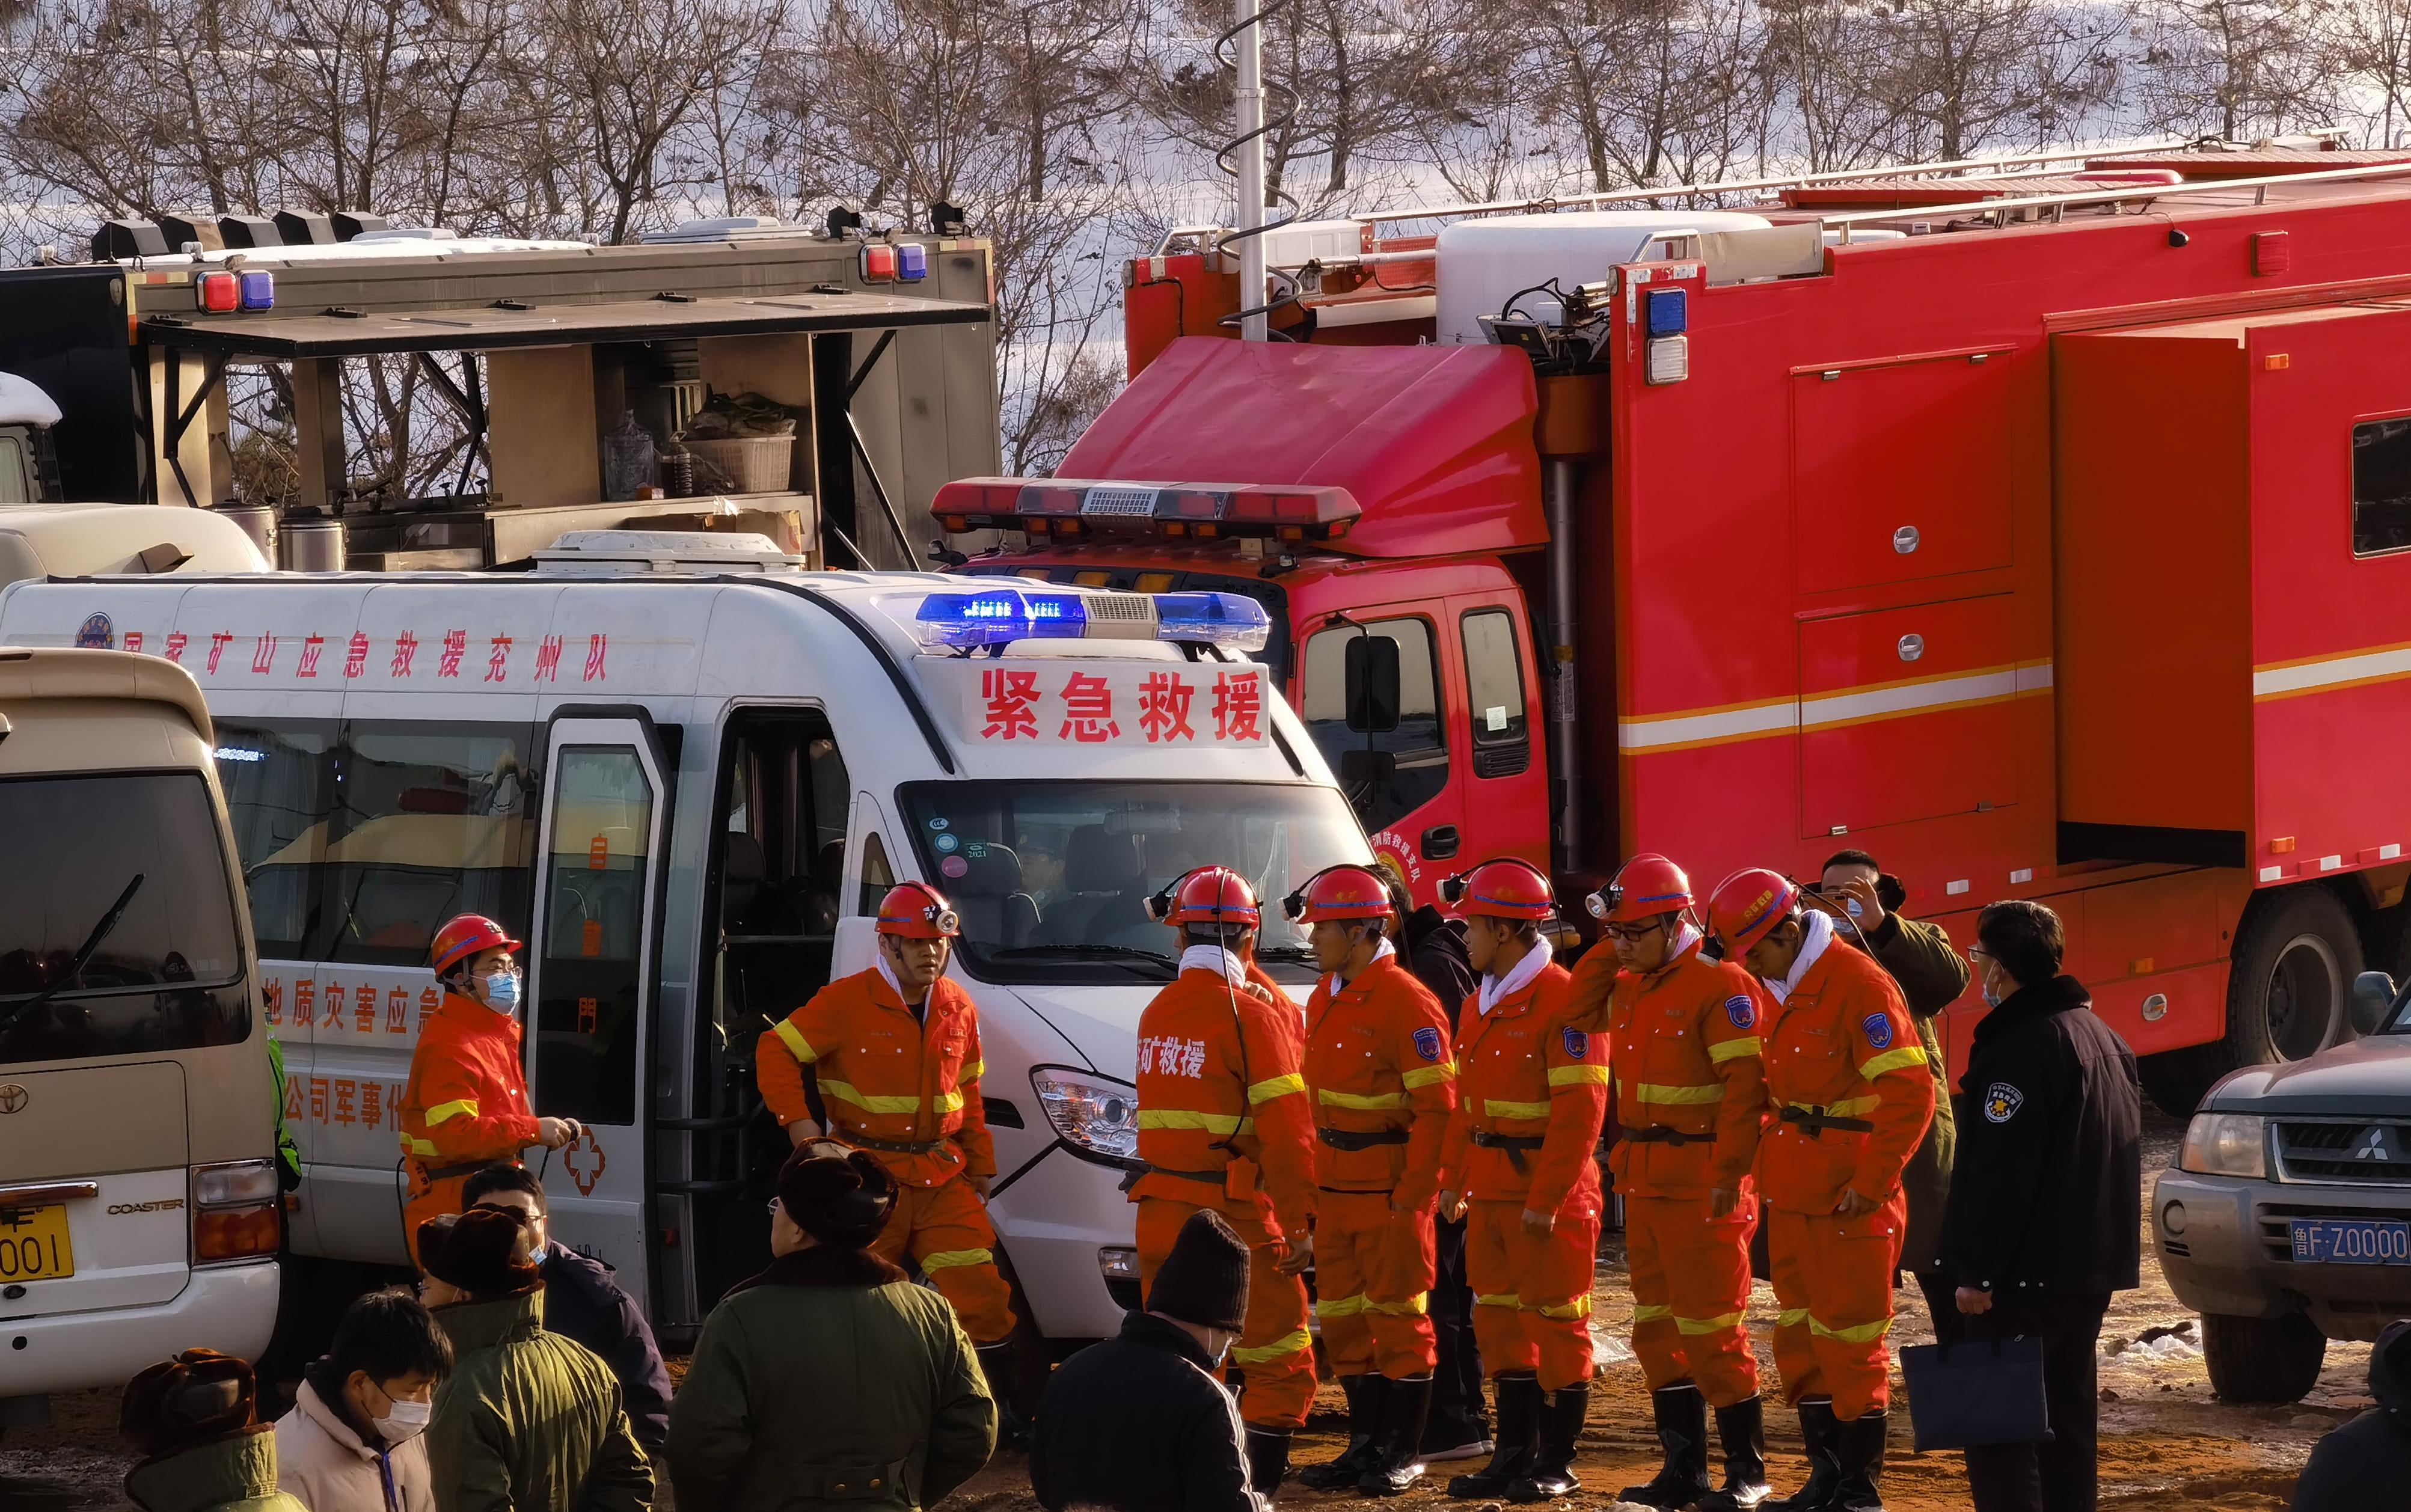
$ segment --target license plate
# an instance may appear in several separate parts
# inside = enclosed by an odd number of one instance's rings
[[[52,1205],[25,1208],[0,1208],[0,1284],[73,1276],[75,1268],[66,1206]]]
[[[2290,1220],[2291,1258],[2296,1262],[2374,1265],[2411,1265],[2411,1221],[2303,1219]]]

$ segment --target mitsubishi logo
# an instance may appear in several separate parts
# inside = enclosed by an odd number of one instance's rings
[[[26,1089],[21,1084],[11,1083],[0,1085],[0,1115],[13,1114],[23,1109],[30,1099]]]
[[[2371,1126],[2364,1130],[2354,1149],[2354,1159],[2393,1162],[2397,1157],[2389,1142],[2386,1126]]]

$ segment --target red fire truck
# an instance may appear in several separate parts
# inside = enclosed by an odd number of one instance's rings
[[[1981,905],[2009,895],[2049,900],[2068,926],[2068,969],[2141,1054],[2155,1098],[2181,1112],[2231,1066],[2302,1056],[2356,1033],[2356,974],[2403,967],[2411,795],[2389,759],[2411,730],[2411,154],[2278,146],[1957,165],[1604,196],[1556,207],[1472,206],[1275,230],[1273,341],[1233,341],[1237,266],[1213,232],[1183,233],[1128,269],[1129,384],[1049,479],[964,479],[932,505],[946,531],[1006,532],[964,570],[1133,588],[1235,589],[1269,607],[1278,672],[1385,856],[1417,891],[1487,855],[1524,855],[1584,887],[1638,850],[1671,853],[1702,884],[1754,863],[1811,878],[1835,849],[1868,849],[1964,946]]]

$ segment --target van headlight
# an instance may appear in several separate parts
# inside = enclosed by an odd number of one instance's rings
[[[1075,1152],[1117,1166],[1135,1156],[1137,1148],[1137,1100],[1134,1087],[1126,1082],[1068,1068],[1041,1067],[1030,1071],[1032,1087],[1055,1133]]]
[[[2265,1118],[2259,1115],[2218,1112],[2199,1112],[2189,1121],[2180,1156],[2178,1169],[2192,1173],[2259,1179],[2267,1176]]]

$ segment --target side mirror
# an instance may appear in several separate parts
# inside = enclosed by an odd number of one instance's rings
[[[2365,1036],[2376,1033],[2387,1023],[2399,991],[2391,975],[2382,971],[2364,970],[2356,977],[2352,990],[2351,1017],[2355,1034]]]
[[[1401,677],[1398,642],[1383,635],[1361,634],[1349,641],[1345,649],[1345,714],[1347,728],[1359,734],[1394,732],[1400,722]]]

